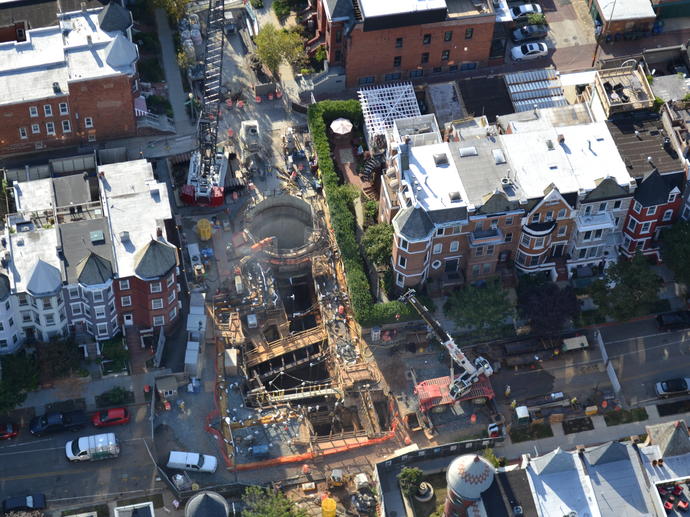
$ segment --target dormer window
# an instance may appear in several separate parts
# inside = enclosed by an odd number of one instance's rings
[[[675,193],[670,193],[668,199],[668,203],[672,203],[676,200],[677,194]]]

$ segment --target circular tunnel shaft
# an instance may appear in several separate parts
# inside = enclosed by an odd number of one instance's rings
[[[266,199],[254,208],[249,226],[250,231],[255,240],[259,241],[271,237],[275,238],[275,248],[278,254],[289,253],[307,245],[310,237],[314,230],[312,208],[308,203],[292,196],[280,196]]]

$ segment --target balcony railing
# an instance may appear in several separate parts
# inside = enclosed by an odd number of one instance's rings
[[[499,244],[504,242],[504,236],[502,231],[498,228],[492,228],[487,230],[477,230],[470,233],[469,237],[470,245],[475,246],[480,246],[490,244]]]
[[[601,229],[611,229],[615,228],[615,222],[613,216],[608,212],[604,212],[592,215],[580,215],[576,217],[576,227],[578,232],[593,231]]]

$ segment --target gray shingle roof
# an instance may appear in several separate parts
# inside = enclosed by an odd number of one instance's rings
[[[531,459],[531,463],[534,470],[538,475],[547,474],[551,474],[561,472],[568,470],[575,470],[576,466],[575,466],[573,454],[562,451],[560,447],[543,456]]]
[[[614,178],[608,177],[602,180],[597,186],[597,187],[587,194],[583,202],[587,203],[592,202],[629,196],[629,192],[617,183]]]
[[[61,272],[54,266],[40,259],[39,259],[34,266],[30,274],[30,278],[26,289],[34,296],[39,296],[51,294],[57,290],[61,286],[62,282]]]
[[[112,265],[110,261],[92,252],[91,252],[77,264],[76,270],[78,282],[83,285],[98,285],[104,283],[113,278],[113,272]]]
[[[229,506],[226,500],[217,493],[205,491],[194,495],[188,502],[185,508],[185,517],[226,517],[229,513]]]
[[[427,239],[435,226],[426,211],[420,207],[406,207],[398,212],[393,219],[393,224],[395,231],[410,240],[422,240]]]
[[[324,0],[327,4],[329,12],[331,13],[331,19],[335,19],[349,17],[353,14],[352,0]]]
[[[153,239],[137,253],[136,260],[135,274],[142,278],[157,278],[166,275],[171,269],[177,265],[177,254],[175,248],[170,245],[160,241]]]
[[[467,217],[467,211],[466,207],[462,206],[460,207],[456,207],[431,211],[427,213],[429,217],[435,224],[444,224],[452,222],[465,220]]]
[[[640,203],[644,207],[655,206],[667,203],[669,194],[672,188],[666,180],[656,169],[646,177],[642,181],[635,192],[634,199]]]
[[[516,200],[511,201],[503,191],[497,190],[488,197],[481,206],[477,209],[477,213],[484,214],[496,214],[511,211],[520,207],[519,202]]]
[[[123,32],[129,28],[132,24],[132,17],[130,11],[129,11],[117,3],[111,2],[98,14],[98,18],[100,27],[103,31],[109,32],[118,30]]]
[[[618,442],[609,442],[599,446],[590,448],[585,451],[585,455],[590,464],[595,465],[602,465],[608,463],[619,461],[629,461],[629,456],[627,446]]]
[[[686,423],[682,419],[674,422],[670,422],[649,426],[647,428],[651,443],[659,447],[662,457],[666,457],[677,456],[690,453],[690,439]]]

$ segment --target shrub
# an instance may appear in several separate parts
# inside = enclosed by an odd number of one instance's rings
[[[547,24],[545,16],[543,13],[533,13],[527,16],[527,23],[530,25],[545,25]]]
[[[251,0],[250,2],[252,7],[255,8],[263,8],[264,6],[264,4],[263,0]]]
[[[362,326],[370,326],[399,321],[408,321],[418,317],[414,311],[408,304],[396,301],[383,304],[374,302],[356,238],[356,220],[351,208],[351,188],[340,184],[340,178],[331,157],[331,151],[326,129],[329,124],[338,117],[345,117],[356,125],[362,125],[362,115],[360,103],[354,100],[345,101],[323,101],[309,106],[308,121],[314,147],[317,154],[321,179],[331,218],[331,224],[340,252],[345,271],[351,303],[355,318]]]
[[[275,0],[273,4],[273,8],[275,13],[278,18],[284,18],[289,15],[291,10],[289,5],[288,0]]]
[[[421,469],[417,468],[404,467],[397,476],[401,490],[406,496],[411,496],[416,492],[423,478],[423,472]]]

